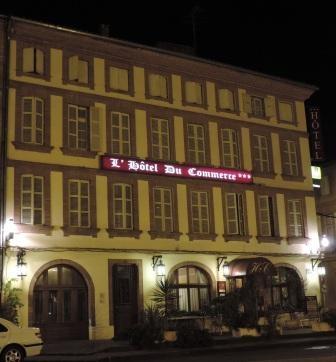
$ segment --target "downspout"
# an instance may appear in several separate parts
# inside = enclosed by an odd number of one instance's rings
[[[2,92],[2,97],[0,128],[0,226],[1,230],[0,241],[1,245],[0,262],[0,309],[2,305],[3,277],[6,244],[6,237],[4,228],[6,221],[5,217],[6,209],[6,174],[7,154],[8,108],[8,98],[9,76],[9,66],[10,34],[10,30],[12,21],[10,17],[5,17],[4,23],[3,40],[3,57],[2,72],[3,76],[1,94]]]

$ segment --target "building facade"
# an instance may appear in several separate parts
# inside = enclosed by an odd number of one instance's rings
[[[158,266],[165,265],[165,276],[173,283],[177,295],[176,310],[196,312],[207,306],[213,298],[243,285],[248,277],[254,278],[258,296],[258,310],[261,315],[269,307],[291,304],[295,310],[304,310],[306,295],[320,297],[318,276],[309,266],[319,243],[304,102],[315,91],[315,87],[181,54],[16,18],[1,19],[3,83],[2,121],[4,152],[2,166],[4,179],[2,227],[3,283],[17,276],[17,264],[28,268],[16,282],[22,290],[21,324],[40,326],[46,340],[65,338],[109,338],[122,335],[128,327],[137,321],[150,296],[157,279]],[[14,220],[14,230],[9,236],[5,227],[7,220]]]

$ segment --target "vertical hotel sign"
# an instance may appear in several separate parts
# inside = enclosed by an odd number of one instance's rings
[[[324,149],[323,145],[322,132],[320,115],[320,111],[319,107],[313,106],[309,106],[308,109],[307,120],[309,133],[310,147],[311,160],[314,162],[324,161]]]
[[[146,160],[123,158],[112,156],[102,156],[101,165],[103,169],[117,171],[135,173],[141,173],[157,175],[161,175],[175,177],[182,177],[196,179],[205,179],[219,181],[250,184],[253,180],[251,172],[244,170],[239,170],[205,167],[183,165],[171,164]]]

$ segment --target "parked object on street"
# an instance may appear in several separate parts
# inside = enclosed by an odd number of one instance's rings
[[[43,346],[43,341],[41,337],[40,329],[35,327],[20,327],[9,321],[0,317],[0,362],[6,362],[11,361],[20,362],[24,361],[25,357],[35,356],[40,354]]]

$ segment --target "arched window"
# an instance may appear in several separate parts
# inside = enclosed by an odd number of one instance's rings
[[[176,302],[176,308],[181,311],[191,312],[196,311],[202,310],[202,308],[208,305],[210,301],[210,285],[209,278],[205,272],[201,269],[191,265],[187,265],[177,269],[174,272],[171,279],[171,282],[176,290],[177,299]]]
[[[303,310],[305,306],[304,305],[304,292],[302,284],[300,278],[295,270],[287,267],[276,267],[277,274],[273,276],[272,283],[272,291],[273,305],[280,307],[284,309],[293,310]]]

